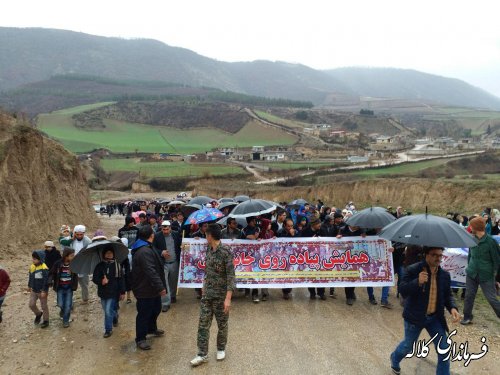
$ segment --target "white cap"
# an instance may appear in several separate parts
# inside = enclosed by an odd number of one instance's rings
[[[166,220],[162,222],[161,226],[171,226],[171,222],[167,220]]]
[[[44,243],[44,247],[54,247],[54,245],[53,241],[47,241]]]
[[[86,227],[83,225],[76,225],[74,229],[74,232],[77,233],[85,233],[86,231]]]

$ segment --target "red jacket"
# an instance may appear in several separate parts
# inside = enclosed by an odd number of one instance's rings
[[[7,272],[4,269],[0,268],[0,297],[6,296],[5,295],[6,293],[11,281],[9,276]]]

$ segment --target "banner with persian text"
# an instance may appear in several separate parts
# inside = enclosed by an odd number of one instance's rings
[[[252,287],[275,288],[346,286],[394,286],[394,277],[392,256],[388,249],[391,243],[376,236],[363,237],[328,238],[281,238],[257,241],[241,240],[221,240],[230,247],[234,258],[237,288]],[[183,239],[179,277],[179,287],[190,288],[201,288],[203,282],[207,244],[206,240]]]

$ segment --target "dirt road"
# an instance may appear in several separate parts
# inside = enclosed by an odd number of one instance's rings
[[[137,351],[134,344],[135,303],[121,305],[120,324],[109,339],[102,339],[103,327],[102,309],[93,287],[91,304],[84,306],[80,305],[80,294],[77,290],[73,324],[67,329],[62,328],[62,322],[58,319],[54,293],[50,295],[51,326],[44,330],[33,325],[33,317],[27,306],[29,297],[24,294],[31,249],[20,249],[18,259],[2,259],[2,263],[10,272],[13,282],[4,306],[4,322],[0,324],[0,373],[5,374],[186,374],[369,374],[390,374],[388,356],[403,336],[402,310],[392,290],[390,299],[395,305],[393,311],[370,305],[365,288],[357,288],[357,300],[352,307],[347,306],[341,289],[337,290],[338,299],[310,301],[306,289],[295,289],[291,300],[283,301],[280,290],[271,290],[270,300],[255,305],[240,293],[236,293],[230,320],[229,341],[226,360],[220,363],[215,360],[215,341],[216,331],[214,322],[210,344],[210,362],[193,370],[188,362],[196,353],[196,334],[198,314],[198,303],[192,290],[181,289],[177,301],[169,312],[160,314],[159,326],[167,332],[165,338],[152,339],[153,350],[146,352]],[[450,324],[451,329],[458,329],[458,334],[454,338],[457,343],[468,341],[470,352],[480,352],[481,336],[486,336],[489,351],[485,357],[464,368],[463,362],[454,362],[451,366],[453,374],[495,374],[500,364],[500,327],[490,306],[481,306],[475,314],[475,324],[466,327]],[[436,356],[432,348],[428,359],[408,359],[402,362],[403,374],[433,374]],[[123,218],[116,216],[110,219],[102,218],[104,231],[110,236],[121,226]],[[376,296],[380,299],[380,290],[376,290]],[[421,338],[429,338],[428,334],[422,334]]]

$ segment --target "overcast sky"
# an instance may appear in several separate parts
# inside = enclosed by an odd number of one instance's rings
[[[250,61],[260,59],[277,60],[300,63],[320,69],[348,66],[365,66],[409,68],[462,79],[500,96],[500,2],[496,0],[453,1],[449,0],[364,0],[308,0],[299,1],[285,0],[180,0],[176,1],[164,0],[16,0],[2,2],[0,14],[0,26],[57,28],[84,32],[97,35],[130,38],[153,38],[174,46],[184,47],[206,56],[225,61]]]

